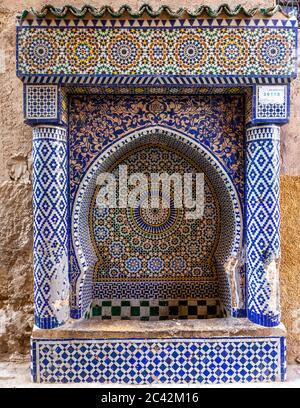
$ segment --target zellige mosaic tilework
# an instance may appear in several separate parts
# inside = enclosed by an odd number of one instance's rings
[[[35,127],[33,134],[33,200],[34,222],[34,285],[35,307],[35,323],[38,327],[46,329],[56,327],[64,323],[69,318],[69,271],[68,256],[69,252],[68,245],[68,209],[67,142],[66,129],[59,127]]]
[[[149,27],[126,29],[119,21],[119,27],[97,29],[88,27],[82,28],[69,27],[58,29],[51,27],[45,28],[19,27],[18,32],[18,75],[42,75],[46,77],[52,75],[66,76],[71,75],[90,75],[94,76],[113,75],[190,75],[213,76],[217,75],[228,76],[266,76],[270,75],[275,76],[290,76],[295,74],[295,59],[296,33],[295,29],[261,27],[257,28],[221,27],[207,29],[200,27],[169,28]]]
[[[226,4],[214,9],[201,5],[195,12],[183,9],[174,11],[165,5],[156,10],[145,4],[137,12],[124,5],[116,12],[110,7],[95,8],[88,6],[78,9],[68,5],[59,10],[47,4],[39,11],[23,11],[17,21],[17,74],[24,82],[24,111],[27,124],[35,125],[33,146],[35,322],[42,329],[54,328],[69,319],[69,294],[71,306],[70,316],[107,320],[137,320],[197,319],[227,316],[245,316],[261,326],[274,326],[280,324],[278,264],[280,253],[279,217],[279,129],[273,123],[287,123],[289,114],[289,83],[296,75],[297,21],[283,13],[279,8],[245,10],[241,5],[232,10]],[[284,336],[215,338],[103,339],[60,338],[57,334],[56,339],[32,339],[32,377],[37,382],[87,382],[139,384],[164,383],[220,383],[285,380],[285,340]],[[191,165],[191,161],[176,158],[181,151],[201,167],[209,181],[207,189],[206,217],[203,225],[187,225],[172,207],[169,213],[98,214],[94,206],[95,178],[99,172],[112,167],[114,159],[126,161],[146,138],[164,166],[173,169],[177,163],[182,171]],[[155,162],[145,147],[134,157],[135,167],[151,167]],[[159,219],[163,227],[158,233],[150,222]],[[197,266],[195,262],[193,236],[201,247],[197,249]],[[65,128],[50,125],[67,125],[69,121],[69,147]],[[172,158],[167,155],[169,144],[174,147]],[[243,232],[243,209],[247,233]],[[176,244],[177,235],[185,245]],[[244,178],[244,154],[247,158]]]
[[[198,125],[199,115],[201,115],[200,121],[204,121],[207,127],[209,124],[208,115],[213,114],[217,114],[218,108],[218,102],[221,109],[231,106],[224,100],[232,101],[231,107],[238,110],[242,107],[237,103],[237,99],[244,101],[242,96],[225,96],[218,95],[216,100],[211,97],[195,97],[187,99],[186,102],[190,108],[188,114],[191,117],[186,116],[186,104],[184,110],[186,118],[186,122],[183,116],[179,117],[180,111],[183,108],[182,101],[174,97],[164,97],[160,96],[144,98],[145,97],[123,96],[111,97],[104,100],[99,96],[89,97],[75,97],[72,102],[71,113],[72,118],[70,123],[71,135],[71,146],[73,146],[73,136],[77,146],[71,147],[71,192],[77,190],[76,200],[74,204],[74,208],[80,205],[82,210],[73,212],[73,218],[75,215],[77,219],[81,219],[86,216],[87,212],[90,207],[89,200],[91,200],[95,190],[92,186],[92,180],[96,175],[96,166],[103,166],[95,162],[95,158],[99,156],[99,142],[96,135],[110,134],[114,144],[118,141],[122,142],[121,134],[126,136],[126,129],[130,136],[130,127],[133,126],[135,130],[138,124],[142,128],[150,124],[160,123],[180,129],[181,122],[188,129],[192,136],[197,142],[201,140],[197,134],[197,129],[201,130],[201,124]],[[106,225],[107,220],[111,218],[105,216],[98,220],[94,220],[92,224],[100,234],[96,234],[99,238],[99,251],[96,244],[96,252],[98,251],[97,277],[94,281],[93,298],[117,298],[124,299],[134,297],[150,298],[175,299],[182,296],[186,296],[196,298],[203,298],[215,296],[217,295],[218,290],[195,282],[192,286],[191,281],[196,279],[196,276],[190,279],[184,278],[185,284],[178,273],[168,276],[168,280],[172,278],[172,280],[180,278],[182,285],[167,284],[166,279],[159,278],[161,271],[151,272],[151,264],[148,265],[152,258],[161,265],[165,265],[163,269],[172,271],[171,265],[172,259],[167,261],[160,255],[152,254],[148,261],[144,259],[147,255],[140,245],[136,243],[135,248],[130,244],[135,253],[123,260],[124,255],[124,251],[128,244],[121,243],[126,235],[122,234],[114,240],[121,249],[122,254],[118,257],[112,257],[110,251],[114,249],[110,247],[113,243],[111,240],[112,234],[119,234],[115,227]],[[229,143],[235,143],[232,137],[233,133],[237,131],[237,142],[242,146],[243,118],[241,114],[240,118],[241,122],[239,122],[239,115],[233,120],[232,109],[226,118],[220,115],[216,117],[216,121],[221,123],[224,119],[224,126],[233,126],[230,132],[231,140]],[[227,221],[223,220],[223,223],[227,223],[221,240],[229,244],[237,232],[237,225],[232,229],[229,225],[231,221],[229,215],[231,211],[229,202],[236,202],[238,208],[239,205],[235,198],[230,198],[223,209],[225,215],[227,213]],[[83,187],[74,189],[77,183],[77,174],[84,174],[84,170],[83,163],[94,163],[90,170],[90,175],[86,174],[82,182]],[[73,249],[71,255],[71,266],[72,264],[71,274],[73,282],[78,282],[79,274],[77,262],[73,255]],[[82,227],[82,231],[78,230],[77,222],[75,222],[73,227],[78,240],[83,242],[86,236],[91,234],[87,229],[84,233],[86,226]],[[99,124],[112,127],[106,131],[97,130],[98,124],[98,113],[103,111],[103,115],[107,115],[107,120],[103,120],[104,116]],[[87,257],[83,262],[78,257],[78,261],[81,269],[87,267],[90,269],[94,267],[94,261],[89,262]],[[135,280],[139,279],[140,283],[135,282],[135,289],[133,290],[125,283],[126,279]],[[137,112],[137,120],[130,116],[119,115],[124,110],[133,112]],[[138,234],[134,239],[148,245],[153,246],[153,242],[148,238],[145,242],[145,237],[141,240]],[[223,250],[218,252],[218,255],[222,260],[229,256],[229,252]],[[83,151],[80,147],[81,138],[85,146],[91,142],[89,149],[84,149],[86,158],[82,155]],[[197,279],[211,279],[209,275],[205,278],[203,264],[201,267],[203,272],[199,272]],[[173,136],[168,143],[174,144],[174,148],[178,149],[181,146]],[[188,264],[184,258],[180,261],[185,265],[185,273],[190,273]],[[76,249],[76,253],[88,253],[89,244],[87,244],[86,249]],[[88,195],[84,198],[83,192],[85,184],[91,186],[88,190]],[[77,299],[75,304],[79,302],[85,302],[85,296],[81,301],[82,291],[78,299],[78,288],[76,292]],[[157,140],[164,140],[164,135],[159,136],[159,130],[156,136],[152,136]],[[105,246],[108,241],[111,243],[107,246],[108,256],[102,256],[105,252]],[[218,185],[217,189],[219,194],[224,188],[223,184]],[[242,160],[242,148],[237,155],[238,160]],[[77,167],[76,162],[72,159],[76,157],[78,151],[79,154]],[[130,262],[134,264],[134,270],[130,273]],[[148,287],[144,281],[147,276],[150,281]],[[139,275],[144,269],[146,274],[143,278]],[[238,146],[232,145],[233,151],[237,152]],[[112,102],[110,109],[107,104],[110,98]],[[238,136],[239,132],[237,126],[238,122],[240,124],[240,136]],[[231,303],[228,297],[226,301],[227,307]],[[224,150],[220,147],[220,154],[225,154]],[[119,263],[122,265],[123,273],[121,274]],[[225,188],[224,194],[222,194],[222,200],[227,193]],[[79,128],[77,125],[77,116],[80,121]],[[84,136],[87,134],[91,135],[89,140]],[[103,147],[107,144],[107,140],[103,140]],[[242,167],[236,167],[237,171],[242,171]],[[238,252],[239,244],[237,239],[237,246],[235,250]],[[101,263],[100,259],[105,259],[105,265]],[[200,251],[204,250],[205,247],[202,243]],[[112,274],[110,277],[109,270],[112,267]],[[224,172],[224,180],[227,186],[226,177]],[[159,287],[158,279],[161,280],[161,287]],[[213,109],[212,102],[215,101],[216,104]],[[115,212],[112,220],[117,218]],[[169,248],[170,244],[168,241],[166,248]],[[205,149],[209,146],[207,140]],[[205,171],[211,172],[208,167]],[[116,226],[121,225],[119,220]],[[104,154],[107,155],[106,151],[104,147]],[[166,246],[166,241],[161,242]],[[107,266],[109,261],[112,266]],[[84,303],[86,308],[89,303]],[[215,149],[218,145],[212,145]],[[230,147],[227,151],[230,155]],[[171,158],[169,162],[175,162]],[[122,214],[119,214],[119,218],[122,218]],[[209,234],[206,234],[206,241]],[[74,129],[74,134],[72,134],[72,129]],[[115,131],[116,139],[113,135]],[[105,171],[109,170],[106,166]],[[221,125],[215,125],[216,128]],[[127,220],[124,226],[128,224]],[[94,236],[94,230],[91,235]],[[175,112],[178,117],[174,116]],[[86,178],[90,179],[89,183]],[[132,230],[133,234],[137,233]],[[169,163],[167,167],[171,167]],[[242,184],[242,176],[240,179]],[[79,196],[81,204],[79,204]],[[170,267],[166,266],[170,263]],[[212,158],[212,164],[214,159]]]
[[[280,253],[280,213],[279,202],[280,180],[280,128],[276,126],[251,127],[247,131],[247,168],[246,191],[247,257],[248,301],[248,316],[253,322],[269,326],[277,326],[280,322],[279,289],[279,273],[276,265],[279,261]]]
[[[236,337],[238,338],[184,339],[127,339],[91,340],[69,339],[45,340],[41,339],[33,340],[32,347],[32,372],[33,380],[44,383],[59,382],[65,383],[76,382],[86,382],[140,384],[188,383],[193,384],[220,384],[271,381],[279,381],[285,379],[285,339],[281,337],[250,338]]]

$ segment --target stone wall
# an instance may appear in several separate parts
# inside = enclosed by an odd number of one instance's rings
[[[29,340],[33,321],[32,290],[32,224],[31,201],[31,129],[23,124],[22,101],[22,85],[15,75],[15,16],[21,9],[32,7],[40,8],[44,2],[33,0],[0,0],[0,171],[0,229],[1,233],[0,248],[0,352],[4,357],[26,355],[29,349]],[[300,138],[297,133],[300,126],[300,79],[292,84],[292,107],[291,122],[282,128],[282,261],[281,268],[283,321],[288,329],[288,357],[291,362],[300,353],[300,281],[298,274],[300,259],[299,233],[300,229],[299,211],[300,201]],[[205,2],[190,0],[153,1],[149,0],[149,4],[156,8],[165,3],[174,9],[184,6],[193,9]],[[273,5],[273,0],[237,0],[228,2],[231,6],[242,4],[249,8],[260,5],[269,7]],[[116,8],[125,3],[137,8],[146,1],[123,1],[125,0],[103,1],[91,1],[87,2],[98,7],[102,4],[109,4]],[[66,3],[82,6],[86,1],[52,1],[54,5],[61,6]],[[212,5],[225,3],[220,0],[206,0],[206,4]]]

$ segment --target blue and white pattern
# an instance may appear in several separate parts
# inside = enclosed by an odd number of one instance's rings
[[[280,255],[280,204],[279,200],[280,182],[280,128],[276,126],[251,127],[247,131],[247,156],[246,185],[246,224],[247,246],[247,288],[248,316],[251,321],[266,326],[275,326],[280,323],[278,262]]]
[[[251,18],[239,19],[241,18],[191,18],[188,20],[181,18],[175,18],[170,21],[166,19],[161,19],[151,22],[151,20],[145,19],[136,19],[132,18],[128,19],[117,20],[103,19],[105,18],[97,19],[96,18],[89,21],[89,27],[96,28],[117,27],[121,26],[124,28],[132,29],[137,28],[148,28],[149,24],[155,27],[166,28],[187,28],[185,27],[201,28],[205,27],[208,28],[217,27],[222,28],[229,27],[246,27],[253,28],[257,27],[276,28],[293,28],[297,27],[297,18],[292,18],[284,20],[272,18],[261,19]],[[66,28],[70,25],[70,20],[65,18],[58,18],[54,20],[47,18],[31,18],[31,19],[18,20],[18,25],[23,28],[30,27],[47,27]],[[86,28],[87,20],[79,17],[76,21],[76,27],[81,28]],[[72,20],[71,24],[74,25]]]
[[[36,127],[33,131],[33,197],[34,219],[34,290],[35,312],[35,324],[41,328],[52,328],[60,325],[69,318],[69,289],[68,266],[68,199],[67,194],[68,188],[67,150],[66,129],[58,127]]]
[[[122,86],[135,87],[152,87],[156,86],[171,87],[181,86],[192,87],[207,86],[249,86],[253,84],[286,84],[291,82],[290,78],[286,77],[272,77],[242,76],[238,76],[238,75],[225,77],[209,76],[204,77],[196,76],[184,76],[180,75],[156,76],[124,76],[100,76],[96,77],[90,76],[75,77],[71,76],[62,75],[54,77],[43,78],[43,82],[53,84],[76,85],[81,84],[85,85],[118,87]],[[21,79],[27,84],[40,84],[41,77],[28,76]]]
[[[104,226],[96,226],[94,230],[95,238],[98,242],[105,241],[109,235],[109,233],[108,229]]]
[[[290,96],[289,85],[259,85],[254,88],[253,97],[253,101],[254,113],[252,121],[253,124],[258,123],[284,123],[288,122],[290,106],[289,105],[289,98]]]
[[[106,282],[105,286],[102,282],[94,282],[92,295],[88,293],[82,292],[79,294],[83,297],[82,302],[86,301],[86,304],[89,304],[90,299],[122,299],[126,298],[135,299],[143,298],[160,299],[170,298],[177,299],[181,297],[189,298],[190,297],[197,298],[198,293],[206,293],[208,298],[214,298],[218,297],[218,289],[214,283],[215,282],[183,281],[170,281],[160,282],[152,281],[150,286],[148,282],[138,282],[132,281],[120,286],[118,282]],[[228,298],[230,302],[230,293],[228,293]],[[79,318],[83,315],[78,312]],[[224,281],[226,278],[224,275]]]
[[[110,248],[109,248],[111,256],[115,258],[118,258],[122,256],[124,252],[124,244],[123,246],[122,242],[113,242],[110,246]]]
[[[138,272],[141,268],[141,261],[139,258],[135,257],[130,257],[132,258],[128,258],[125,263],[125,267],[129,273],[134,273]]]
[[[159,272],[163,269],[164,265],[164,261],[159,257],[152,257],[148,262],[148,267],[151,272]]]
[[[261,337],[255,338],[238,337],[232,338],[160,339],[92,339],[59,339],[55,340],[45,339],[32,340],[32,376],[34,381],[43,383],[60,382],[64,383],[77,382],[86,382],[138,384],[166,384],[170,383],[211,384],[240,382],[279,381],[285,379],[285,339],[281,337]]]
[[[26,120],[30,121],[45,120],[58,120],[58,85],[24,85],[25,98],[25,116]]]

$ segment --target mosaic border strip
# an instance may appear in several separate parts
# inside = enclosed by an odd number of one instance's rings
[[[199,86],[226,86],[230,87],[237,86],[248,86],[256,84],[286,84],[291,82],[292,78],[282,76],[278,77],[246,76],[240,76],[236,75],[224,77],[210,76],[203,77],[195,76],[152,76],[148,75],[140,76],[95,76],[91,75],[85,76],[64,75],[40,76],[34,76],[30,75],[20,75],[20,77],[26,84],[60,84],[78,86],[83,85],[102,86],[113,87],[117,88],[121,86],[144,87],[162,87],[194,87],[196,91]]]
[[[32,377],[34,382],[49,383],[91,382],[129,384],[166,384],[170,383],[207,384],[219,384],[273,381],[284,381],[286,368],[285,364],[286,342],[285,337],[259,337],[255,338],[243,337],[217,337],[215,338],[196,338],[188,339],[177,338],[155,339],[60,339],[32,339],[31,353],[32,357]]]
[[[151,299],[164,299],[171,298],[175,299],[180,298],[197,298],[200,293],[206,293],[206,297],[213,298],[218,298],[218,291],[216,286],[216,282],[200,281],[179,281],[167,282],[169,281],[160,282],[152,281],[150,286],[145,282],[128,282],[121,285],[117,282],[105,282],[105,286],[102,282],[93,282],[93,290],[91,299],[117,299],[128,298],[132,299],[145,298],[150,294]],[[150,287],[151,289],[150,293],[149,292]]]
[[[203,78],[209,83],[211,78],[238,77],[247,84],[246,78],[295,78],[297,70],[297,28],[280,24],[278,19],[275,29],[264,23],[249,27],[242,19],[236,27],[228,20],[216,20],[217,26],[203,27],[200,20],[193,24],[188,20],[179,20],[179,27],[176,26],[176,20],[133,20],[133,25],[125,26],[126,20],[109,20],[103,20],[103,27],[94,27],[93,20],[65,20],[65,26],[56,27],[48,21],[49,25],[40,27],[24,26],[17,27],[17,75],[23,78],[27,76],[36,77],[59,77],[61,82],[65,82],[68,77],[73,81],[78,76],[83,82],[85,77],[123,77],[127,75],[131,78],[148,77],[193,76]]]
[[[34,19],[27,18],[26,20],[19,20],[19,27],[26,28],[36,27],[41,28],[51,27],[60,28],[108,28],[106,27],[116,28],[120,27],[125,28],[138,28],[136,29],[145,28],[199,28],[203,27],[212,28],[220,27],[225,28],[229,27],[234,28],[266,27],[271,28],[295,28],[297,25],[297,20],[293,19],[286,20],[274,19],[229,19],[224,18],[212,19],[214,18],[200,19],[161,19],[157,20],[153,19],[149,20],[143,19],[69,19],[58,19],[52,20],[48,18]]]
[[[167,299],[163,300],[153,299],[95,299],[92,303],[90,311],[85,316],[85,318],[97,317],[102,320],[130,320],[153,321],[175,319],[183,320],[184,319],[198,319],[221,318],[225,316],[222,310],[221,304],[219,299]]]

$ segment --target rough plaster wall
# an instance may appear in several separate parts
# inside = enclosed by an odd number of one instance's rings
[[[0,0],[0,154],[0,229],[1,233],[0,246],[0,353],[10,355],[26,354],[29,349],[29,338],[33,321],[32,292],[32,226],[31,203],[31,129],[23,124],[22,103],[22,84],[15,76],[15,15],[24,8],[33,7],[40,8],[44,2],[32,0],[19,1],[9,0]],[[283,128],[282,141],[282,170],[285,175],[282,179],[282,261],[281,269],[283,322],[287,325],[289,346],[288,352],[289,360],[300,354],[300,287],[298,274],[300,259],[299,234],[300,177],[292,177],[300,174],[300,141],[298,136],[300,125],[300,80],[293,83],[292,93],[293,99],[291,122]],[[165,3],[175,9],[184,6],[193,9],[202,4],[221,4],[227,1],[219,0],[195,1],[180,0],[148,1],[155,8]],[[146,1],[115,0],[111,1],[91,1],[89,3],[98,7],[102,4],[109,4],[116,8],[125,3],[137,8]],[[228,2],[231,6],[242,4],[249,8],[255,6],[273,6],[273,0],[238,0]],[[53,5],[61,6],[67,3],[82,6],[86,1],[52,1]]]
[[[300,355],[300,282],[299,275],[300,253],[300,243],[299,239],[300,223],[299,209],[300,205],[300,176],[281,176],[281,230],[282,236],[281,283],[281,303],[283,318],[283,322],[286,326],[288,333],[288,357],[291,362],[294,358]]]
[[[300,174],[300,76],[298,73],[298,78],[292,82],[291,87],[291,107],[290,122],[282,127],[281,140],[281,155],[282,165],[281,170],[282,174],[288,174],[286,175],[296,176]],[[298,63],[298,72],[300,72],[300,57]],[[300,50],[298,45],[298,55],[300,55]]]

